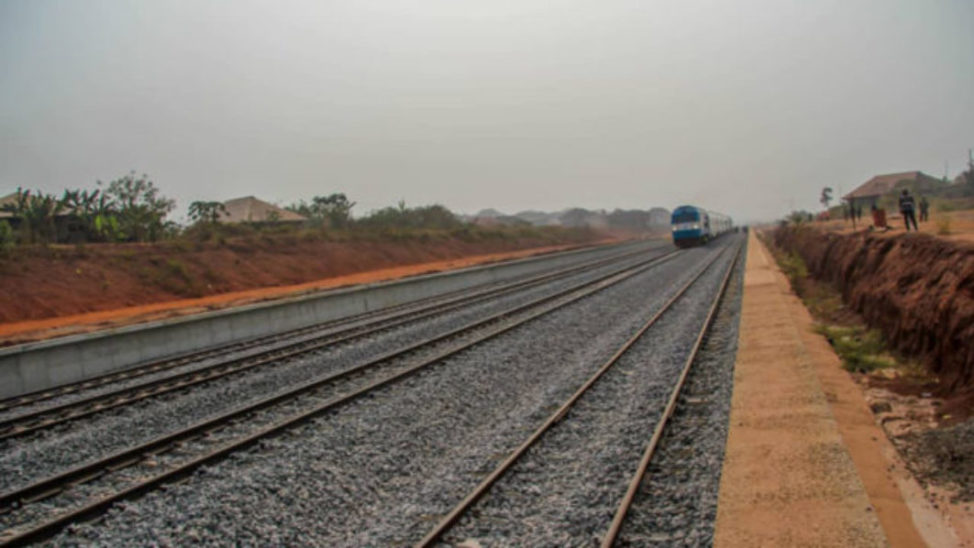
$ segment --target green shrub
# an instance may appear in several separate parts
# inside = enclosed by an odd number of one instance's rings
[[[803,288],[802,282],[808,275],[807,267],[801,257],[794,252],[777,254],[776,257],[777,261],[782,271],[788,279],[791,285],[793,290],[798,296],[802,296]]]
[[[845,327],[826,325],[817,326],[817,331],[825,336],[843,361],[843,367],[849,371],[867,372],[878,369],[896,366],[895,360],[887,352],[885,340],[879,331],[858,326],[852,327]]]
[[[8,222],[4,220],[0,220],[0,255],[4,256],[8,255],[16,244],[16,238],[13,229]]]
[[[465,226],[455,215],[446,208],[440,205],[435,205],[410,208],[406,207],[404,202],[400,202],[397,207],[389,207],[374,211],[362,219],[355,221],[354,225],[372,228],[414,228],[447,229],[459,228]]]
[[[166,259],[166,267],[170,275],[180,278],[186,281],[190,281],[190,276],[188,268],[182,262],[175,259]]]

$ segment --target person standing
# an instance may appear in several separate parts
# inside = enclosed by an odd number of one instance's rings
[[[903,189],[900,197],[899,198],[899,207],[904,219],[906,226],[906,230],[909,231],[910,223],[912,219],[914,231],[918,231],[917,221],[915,215],[915,201],[912,195],[910,195],[908,189]]]
[[[925,196],[922,196],[919,203],[920,215],[920,221],[925,222],[929,220],[928,212],[929,210],[929,203]]]

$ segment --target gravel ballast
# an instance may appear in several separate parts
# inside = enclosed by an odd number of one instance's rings
[[[98,415],[32,437],[4,442],[0,451],[0,490],[5,491],[24,484],[35,478],[47,476],[61,470],[188,425],[327,373],[334,372],[428,337],[463,325],[491,313],[511,308],[522,302],[562,290],[581,280],[591,280],[620,266],[604,267],[551,284],[510,295],[473,307],[387,331],[355,341],[314,352],[239,376],[233,376],[189,390],[177,392]],[[675,267],[668,263],[659,267],[663,273]],[[630,259],[623,264],[630,264],[639,259]]]
[[[58,538],[58,543],[93,542],[104,544],[183,544],[191,542],[262,544],[381,545],[418,540],[440,512],[447,510],[601,364],[687,278],[689,265],[699,265],[717,249],[691,249],[686,255],[469,350],[424,373],[382,390],[294,431],[197,473],[191,480],[118,507],[102,522],[79,526]],[[665,391],[653,375],[671,365],[687,326],[702,319],[701,305],[696,303],[664,317],[652,342],[644,343],[649,365],[632,363],[630,374],[618,377],[654,379],[646,383],[614,382],[626,394]],[[617,411],[592,405],[593,416]],[[687,301],[708,301],[704,295],[692,291]],[[700,283],[716,285],[714,270]],[[585,462],[582,455],[574,455],[571,462]]]
[[[452,544],[472,539],[487,545],[577,545],[598,542],[606,531],[684,364],[729,261],[725,260],[706,274],[678,303],[676,307],[630,349],[538,444],[468,512],[443,540]]]
[[[83,398],[94,396],[155,380],[172,377],[177,374],[188,373],[204,369],[208,366],[230,359],[247,357],[276,348],[313,339],[320,336],[355,325],[367,325],[383,315],[383,311],[377,310],[361,317],[350,318],[349,321],[329,322],[319,327],[310,327],[266,337],[244,341],[228,345],[224,348],[209,350],[199,357],[176,367],[112,382],[100,386],[41,400],[33,404],[20,405],[0,411],[0,420],[7,420],[23,414],[77,401]],[[425,301],[429,303],[441,302],[474,293],[501,287],[522,279],[528,279],[551,271],[547,271],[525,276],[502,282],[488,283]],[[667,247],[657,242],[630,244],[621,252],[616,252],[597,259],[613,257],[622,260],[624,255],[638,250],[645,254],[665,252]],[[394,307],[388,311],[406,311],[422,306],[422,302]],[[580,265],[589,261],[580,261]]]
[[[629,511],[617,541],[620,546],[713,546],[719,487],[729,423],[735,358],[737,350],[744,266],[741,262],[732,277],[711,328],[688,376],[674,413],[669,421],[648,471]]]

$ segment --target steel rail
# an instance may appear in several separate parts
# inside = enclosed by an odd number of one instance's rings
[[[240,352],[276,341],[299,337],[314,332],[359,322],[401,311],[407,314],[415,310],[424,310],[441,302],[448,302],[458,297],[468,297],[472,288],[466,288],[420,300],[366,312],[349,317],[332,320],[283,332],[198,350],[120,371],[108,373],[73,383],[27,393],[0,400],[0,412],[99,387],[113,383],[170,370],[230,352]],[[668,246],[656,246],[636,251],[616,254],[609,257],[585,262],[580,266],[615,260],[619,260],[647,252],[655,251]],[[481,287],[493,285],[497,282],[482,285]],[[513,284],[523,281],[515,278]]]
[[[640,251],[599,260],[479,292],[458,297],[445,302],[431,304],[417,311],[407,311],[361,326],[355,326],[309,339],[293,342],[255,354],[227,359],[201,368],[128,386],[0,420],[0,441],[19,437],[175,391],[184,389],[294,357],[399,327],[509,293],[518,291],[627,259],[646,252]]]
[[[601,542],[601,548],[610,548],[615,542],[624,522],[626,516],[641,485],[645,478],[649,465],[662,437],[664,430],[676,407],[679,395],[689,375],[690,370],[703,344],[704,339],[716,315],[719,306],[728,286],[732,274],[739,260],[743,244],[740,244],[732,262],[724,276],[718,293],[699,332],[691,351],[686,360],[678,380],[671,394],[661,418],[657,423],[626,492],[615,513],[609,528]]]
[[[391,307],[366,312],[350,317],[332,320],[288,331],[197,350],[119,371],[107,373],[79,381],[23,394],[0,400],[0,412],[70,394],[141,376],[145,376],[179,367],[226,353],[242,351],[289,337],[296,337],[318,330],[326,329],[342,324],[360,321],[395,310],[401,309],[441,298],[447,295],[442,295],[417,302],[405,303]],[[462,290],[446,294],[450,295],[462,292]]]
[[[2,540],[0,546],[22,545],[49,537],[71,523],[84,520],[103,513],[115,502],[140,495],[161,485],[186,477],[202,465],[215,462],[234,452],[249,447],[260,440],[280,433],[380,388],[406,378],[460,352],[664,263],[681,253],[679,249],[665,255],[554,295],[540,298],[422,343],[418,343],[380,358],[313,381],[303,386],[283,392],[260,401],[122,451],[0,496],[0,513],[6,513],[23,504],[45,499],[71,487],[136,464],[155,455],[164,453],[189,441],[202,438],[228,425],[238,423],[255,412],[285,401],[291,401],[339,378],[343,378],[394,357],[414,351],[424,346],[463,334],[521,312],[531,311],[525,315],[422,360],[418,363],[371,381],[347,393],[335,396],[313,407],[189,461],[151,478],[146,478],[136,484]]]
[[[425,548],[431,546],[475,503],[486,494],[495,483],[533,446],[555,425],[562,419],[584,394],[596,384],[621,358],[703,275],[718,259],[724,255],[723,250],[706,263],[657,311],[583,384],[519,446],[448,513],[414,546],[418,548]]]

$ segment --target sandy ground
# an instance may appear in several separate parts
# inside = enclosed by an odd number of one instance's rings
[[[974,210],[965,210],[949,212],[932,212],[928,221],[918,223],[919,232],[954,241],[974,242]],[[856,225],[854,230],[851,221],[837,220],[813,223],[817,226],[830,230],[843,233],[848,233],[865,230],[873,224],[868,212],[864,212],[863,217]],[[905,232],[905,224],[899,213],[893,213],[887,220],[890,230],[877,232],[881,234],[897,235]],[[941,233],[944,228],[948,231],[945,235]]]
[[[932,429],[937,426],[937,413],[942,401],[927,394],[916,396],[900,394],[879,386],[874,386],[867,375],[857,375],[857,381],[862,388],[866,399],[871,408],[875,410],[876,419],[886,433],[889,439],[902,441],[909,434]],[[901,488],[910,490],[917,496],[924,497],[934,506],[949,523],[957,534],[960,546],[974,547],[974,507],[969,503],[955,502],[955,493],[950,490],[932,485],[922,488],[910,476],[901,481]],[[899,459],[898,454],[894,454],[894,458]]]
[[[429,273],[456,269],[482,264],[560,251],[579,246],[575,245],[562,245],[508,252],[479,255],[465,258],[424,263],[369,271],[323,279],[301,284],[270,287],[225,293],[201,298],[186,299],[52,318],[16,322],[0,323],[0,345],[9,345],[151,321],[166,318],[186,315],[262,301],[296,296],[301,294],[347,286],[395,279]]]
[[[840,362],[825,339],[812,331],[812,319],[760,242],[752,234],[749,247],[730,431],[721,483],[716,534],[716,546],[954,546],[965,545],[941,514],[930,504],[897,459],[895,451],[874,419],[859,387],[840,367]]]

